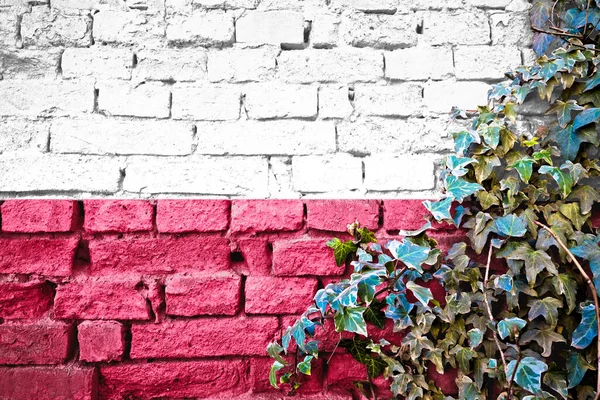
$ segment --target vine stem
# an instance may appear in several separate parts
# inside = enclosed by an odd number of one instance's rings
[[[550,35],[568,37],[577,38],[581,39],[585,37],[579,34],[571,34],[560,29],[556,28],[550,28],[554,31],[553,32],[545,30],[535,27],[532,26],[531,29],[536,32],[543,33]]]
[[[490,321],[495,323],[495,319],[492,313],[491,308],[487,294],[487,286],[489,278],[489,273],[493,251],[493,247],[490,243],[489,249],[484,280],[484,286],[483,295]],[[508,380],[508,366],[505,355],[502,349],[500,340],[495,329],[492,330],[492,331],[495,342],[501,357],[502,362],[504,367],[505,374]]]
[[[516,340],[516,344],[518,351],[518,355],[513,372],[510,379],[508,389],[508,396],[509,400],[512,400],[513,396],[513,391],[512,384],[516,375],[516,372],[522,357],[522,355],[521,348],[519,344],[519,339],[517,335]]]
[[[595,306],[597,325],[600,328],[600,306],[597,291],[591,279],[582,266],[570,250],[552,230],[551,228],[543,224],[538,221],[534,221],[534,223],[549,233],[556,241],[559,245],[568,255],[573,264],[575,264],[579,272],[586,282],[592,294]],[[597,338],[597,370],[598,372],[596,394],[594,400],[600,399],[600,329]]]

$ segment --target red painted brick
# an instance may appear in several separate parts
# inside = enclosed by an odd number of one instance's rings
[[[133,324],[131,328],[132,335],[131,354],[131,359],[148,358],[186,358],[237,355],[264,355],[268,344],[272,341],[279,329],[279,324],[276,317],[269,317],[215,318],[214,317],[190,320],[176,320],[159,324]]]
[[[210,232],[223,231],[227,229],[229,224],[229,220],[230,200],[158,200],[156,220],[157,226],[159,232],[179,233],[186,232]]]
[[[139,279],[128,278],[110,279],[86,278],[62,285],[57,287],[54,308],[55,318],[67,319],[136,320],[149,320],[149,314],[145,297],[135,288],[140,283]]]
[[[357,361],[348,353],[340,353],[336,352],[331,358],[330,362],[328,363],[327,378],[327,387],[346,388],[352,388],[354,380],[366,380],[367,376],[367,371],[365,365],[361,364]]]
[[[413,230],[422,227],[426,222],[425,217],[430,215],[426,208],[423,205],[423,200],[384,200],[383,206],[384,210],[384,229],[388,231],[401,230]]]
[[[0,273],[17,274],[38,274],[50,277],[62,277],[71,275],[75,252],[79,242],[79,237],[50,239],[46,238],[22,238],[0,239]]]
[[[304,312],[311,303],[314,295],[316,293],[318,281],[316,279],[302,278],[281,278],[262,276],[257,277],[249,276],[245,283],[245,312],[248,314],[298,314]]]
[[[270,275],[272,267],[272,258],[267,239],[254,238],[252,239],[243,239],[239,241],[239,246],[245,261],[245,267],[244,275]]]
[[[40,232],[65,232],[72,231],[75,227],[77,220],[78,213],[77,202],[69,200],[7,200],[1,205],[2,219],[2,231],[7,232],[33,233]]]
[[[101,366],[100,371],[101,380],[100,389],[100,398],[104,400],[175,398],[230,398],[248,391],[247,375],[248,363],[241,360],[204,360],[185,362],[157,362],[138,364],[126,364],[107,366]]]
[[[10,282],[8,283],[0,283],[0,317],[6,319],[24,319],[26,318],[33,319],[40,318],[52,307],[53,289],[47,282],[37,282],[17,283]]]
[[[115,361],[120,361],[123,355],[125,344],[125,332],[124,327],[121,323],[114,321],[85,321],[78,325],[78,339],[80,351],[79,360],[90,362]]]
[[[0,399],[21,400],[43,399],[62,400],[96,400],[97,384],[97,374],[94,368],[69,366],[67,367],[0,367]]]
[[[84,229],[89,232],[124,232],[147,231],[152,230],[153,226],[153,216],[154,212],[153,207],[149,202],[138,200],[84,200],[84,206],[85,218],[84,225]]]
[[[379,201],[373,200],[309,200],[306,202],[307,210],[307,225],[311,229],[340,232],[346,232],[348,224],[358,221],[361,226],[374,230],[378,228],[379,216]]]
[[[150,274],[195,271],[224,271],[229,270],[230,250],[227,239],[218,237],[191,236],[183,237],[161,237],[157,238],[145,237],[139,237],[119,239],[111,238],[91,240],[89,246],[92,272],[98,274],[106,273],[110,274],[117,273],[137,272]]]
[[[301,229],[303,224],[304,206],[300,200],[234,200],[232,203],[231,216],[231,231],[235,233],[242,232],[263,232],[286,231],[293,231]]]
[[[447,365],[445,367],[444,374],[439,374],[433,364],[429,363],[426,375],[428,381],[433,380],[436,384],[442,391],[445,395],[454,395],[458,393],[458,388],[456,382],[458,370]]]
[[[70,347],[70,340],[73,330],[71,325],[60,322],[48,321],[42,321],[34,323],[8,323],[0,325],[0,364],[10,365],[27,364],[59,364],[65,361],[69,355]]]
[[[344,267],[338,267],[335,262],[333,251],[327,246],[325,239],[308,240],[276,241],[273,248],[273,271],[275,275],[282,276],[330,275],[335,276],[343,275],[345,271]]]
[[[241,277],[229,272],[219,272],[188,275],[179,274],[167,277],[165,290],[166,300],[166,311],[167,315],[184,316],[211,315],[227,315],[231,316],[237,314],[240,308]]]
[[[268,392],[272,393],[276,391],[270,384],[269,379],[269,372],[274,360],[267,357],[256,357],[250,359],[250,384],[253,393],[257,393]],[[323,388],[322,382],[323,380],[323,359],[313,359],[311,366],[311,376],[298,374],[298,378],[301,385],[297,393],[301,395],[305,394],[322,392]],[[290,389],[290,385],[281,384],[279,393],[287,393]],[[290,357],[290,362],[293,366],[293,358]],[[277,376],[282,376],[283,372]]]

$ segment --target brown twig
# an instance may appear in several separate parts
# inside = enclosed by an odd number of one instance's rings
[[[586,35],[587,31],[588,20],[589,16],[589,12],[591,5],[591,0],[589,0],[587,1],[586,12],[586,16],[585,20],[584,33],[582,34]]]
[[[516,375],[516,373],[517,369],[522,357],[522,354],[520,346],[518,342],[518,338],[517,336],[516,345],[518,350],[518,354],[514,369],[509,382],[508,389],[508,396],[509,400],[512,400],[513,396],[512,390],[513,392],[512,384]]]
[[[536,32],[543,33],[550,35],[568,37],[582,39],[585,37],[580,34],[573,34],[569,33],[557,28],[551,28],[554,32],[542,29],[532,26],[531,29]]]
[[[597,292],[593,282],[582,266],[569,249],[556,234],[551,229],[551,228],[543,224],[538,221],[534,221],[536,225],[547,231],[555,240],[559,245],[568,255],[573,264],[576,266],[579,272],[586,282],[592,294],[595,306],[597,323],[600,329],[600,306]],[[597,356],[597,370],[599,373],[597,380],[597,386],[595,400],[600,399],[600,356]],[[600,333],[597,337],[597,346],[598,354],[600,355]]]

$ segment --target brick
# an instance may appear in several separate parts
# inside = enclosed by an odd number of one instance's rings
[[[257,0],[194,0],[193,3],[202,7],[209,9],[255,9],[259,1]]]
[[[469,46],[467,47],[459,47],[454,50],[454,56],[457,79],[503,79],[505,73],[521,64],[521,53],[518,48],[499,46]]]
[[[276,276],[282,276],[332,275],[337,276],[343,275],[345,271],[343,267],[338,267],[333,256],[333,251],[327,247],[325,239],[321,239],[305,240],[301,240],[283,241],[279,240],[274,243],[273,252],[273,271]]]
[[[127,12],[108,10],[102,10],[94,15],[93,34],[96,43],[140,44],[148,46],[158,46],[163,41],[165,29],[165,25],[163,19],[137,12]]]
[[[324,119],[331,118],[348,118],[353,113],[354,109],[349,99],[349,89],[346,87],[337,87],[334,86],[330,87],[319,87],[319,116]]]
[[[342,40],[347,44],[356,47],[365,47],[387,49],[389,50],[414,46],[417,44],[417,19],[411,15],[381,15],[358,13],[344,14],[339,30]]]
[[[0,318],[7,319],[36,319],[42,317],[51,307],[54,293],[50,284],[46,282],[41,282],[33,281],[24,283],[14,282],[6,282],[0,283]]]
[[[301,12],[307,9],[311,9],[319,7],[323,8],[328,5],[326,0],[261,0],[257,8],[257,9],[262,10],[292,10]]]
[[[456,383],[458,372],[458,368],[445,368],[443,373],[441,374],[437,372],[436,368],[432,365],[431,367],[427,369],[426,376],[427,381],[434,381],[439,389],[446,395],[454,395],[458,393],[458,388]]]
[[[306,202],[307,212],[307,224],[309,229],[313,229],[340,232],[346,232],[348,224],[358,221],[362,227],[365,227],[371,230],[375,230],[378,228],[379,216],[379,202],[374,200],[310,200]]]
[[[69,191],[105,193],[115,192],[118,188],[118,184],[120,177],[119,167],[115,164],[114,160],[88,156],[68,155],[11,155],[0,157],[0,192],[52,191],[54,193]]]
[[[10,93],[11,101],[4,101],[0,103],[0,116],[9,116],[40,117],[49,116],[63,116],[74,115],[93,111],[94,99],[93,84],[89,82],[32,80],[28,81],[14,80],[16,81],[4,80],[0,82],[0,93]]]
[[[510,4],[512,0],[468,0],[467,3],[473,6],[478,7],[485,8],[489,8],[493,9],[496,8],[500,9],[504,8]]]
[[[8,323],[0,325],[0,363],[6,365],[37,364],[59,364],[65,362],[69,354],[71,348],[70,343],[70,337],[73,331],[72,325],[60,322],[48,321],[43,322],[27,323]]]
[[[134,81],[139,82],[150,80],[167,81],[178,81],[176,82],[201,80],[207,75],[207,55],[205,50],[201,49],[172,49],[150,50],[144,49],[136,52],[137,63],[133,71],[133,77]]]
[[[280,156],[282,157],[271,156],[269,160],[268,196],[272,198],[286,199],[298,197],[298,193],[293,189],[292,180],[292,168],[291,166],[292,162],[290,157]]]
[[[85,214],[84,229],[88,232],[94,233],[103,232],[124,232],[147,231],[153,229],[153,222],[154,210],[152,205],[148,201],[132,200],[84,200],[84,206]]]
[[[318,283],[316,279],[302,278],[283,278],[264,276],[250,276],[246,278],[245,287],[245,314],[299,314],[306,310],[311,303],[314,295],[316,292]],[[273,297],[273,293],[279,294]]]
[[[0,14],[0,44],[4,45],[6,49],[12,48],[16,48],[18,33],[17,12],[8,11],[10,12],[1,11]]]
[[[384,53],[385,61],[385,74],[386,78],[406,81],[435,79],[436,80],[450,78],[453,74],[454,70],[452,50],[450,47],[440,47],[418,46],[413,48],[401,49]]]
[[[435,186],[435,178],[434,163],[430,156],[416,155],[418,156],[406,155],[391,156],[372,156],[365,158],[365,185],[368,189],[377,191],[398,190],[416,191],[421,190],[432,190]]]
[[[236,21],[236,41],[240,43],[267,44],[273,44],[294,47],[301,47],[304,43],[304,17],[302,13],[284,10],[280,11],[249,11]]]
[[[166,38],[171,43],[192,43],[197,46],[218,47],[230,45],[234,42],[235,35],[233,15],[229,13],[217,11],[206,13],[196,13],[190,16],[178,16],[167,19]]]
[[[142,120],[128,121],[101,117],[92,119],[78,120],[69,119],[53,121],[49,132],[51,137],[50,143],[51,151],[55,153],[71,153],[95,155],[129,155],[136,154],[171,155],[186,155],[192,153],[193,135],[193,124],[184,122],[151,120]]]
[[[250,239],[242,239],[238,242],[240,250],[244,258],[246,269],[243,271],[244,275],[270,275],[272,262],[271,253],[267,239],[257,238],[252,238]]]
[[[490,16],[492,45],[513,46],[520,48],[524,48],[532,45],[533,33],[530,28],[530,22],[527,13],[520,12],[518,13],[495,13]]]
[[[65,232],[72,231],[77,223],[78,211],[77,202],[68,200],[7,200],[1,205],[2,217],[2,231],[7,232],[33,233],[42,232]]]
[[[121,323],[114,321],[84,321],[78,325],[78,332],[77,337],[79,344],[79,360],[87,362],[121,361],[125,347],[125,328]]]
[[[365,366],[359,363],[348,353],[337,353],[332,356],[328,364],[327,375],[327,387],[341,387],[345,388],[352,387],[352,382],[357,380],[362,381],[367,378],[367,372]]]
[[[97,87],[99,92],[98,99],[98,110],[109,115],[132,116],[145,117],[168,118],[170,114],[170,87],[161,83],[153,82],[145,83],[135,86],[115,81],[105,81],[97,83]]]
[[[49,139],[49,123],[42,121],[11,120],[11,122],[0,124],[0,153],[19,151],[25,151],[31,153],[40,153],[46,151]]]
[[[415,230],[421,228],[426,222],[425,218],[430,214],[423,205],[423,200],[408,200],[410,199],[394,200],[390,199],[383,202],[384,214],[384,228],[386,231],[405,230]]]
[[[140,283],[139,279],[122,277],[117,279],[103,278],[86,278],[59,285],[56,290],[56,295],[54,301],[54,317],[60,319],[89,319],[110,320],[114,319],[123,320],[149,320],[150,316],[146,300],[137,288]]]
[[[241,88],[234,86],[204,85],[175,85],[172,90],[172,115],[174,119],[220,120],[238,120],[240,115]]]
[[[91,32],[88,27],[92,20],[87,16],[67,16],[45,7],[33,7],[32,11],[24,14],[21,23],[21,34],[24,46],[49,47],[55,46],[76,47],[85,47],[91,45],[92,41]]]
[[[91,400],[96,399],[97,375],[94,367],[69,366],[61,367],[24,367],[20,368],[0,367],[0,398],[15,400],[48,399]]]
[[[175,320],[158,324],[133,324],[131,328],[132,337],[131,342],[131,359],[150,358],[188,358],[236,355],[263,355],[268,344],[275,336],[279,329],[279,324],[276,317],[232,317],[219,318],[210,317],[201,319],[183,320]],[[218,342],[213,339],[219,337]]]
[[[304,207],[302,202],[298,200],[233,200],[231,208],[231,232],[235,233],[246,232],[263,232],[286,231],[295,231],[301,229],[303,224]]]
[[[40,50],[22,49],[10,51],[8,49],[0,51],[0,75],[5,79],[19,79],[23,80],[34,79],[54,79],[57,77],[61,55],[60,49],[50,49]]]
[[[441,45],[445,44],[456,45],[467,45],[490,44],[490,28],[487,16],[483,11],[461,11],[452,13],[440,12],[428,12],[423,15],[423,41],[431,45]]]
[[[236,82],[267,81],[273,78],[275,74],[277,57],[281,51],[278,47],[272,46],[262,46],[258,48],[246,48],[242,49],[236,48],[208,52],[208,59],[207,68],[209,81],[214,82]]]
[[[487,94],[491,86],[483,82],[464,82],[440,81],[438,82],[429,82],[424,89],[424,99],[426,107],[432,112],[441,113],[449,113],[454,105],[461,109],[475,110],[478,105],[483,105],[487,104]]]
[[[423,103],[423,90],[422,86],[417,84],[409,83],[391,86],[357,86],[355,89],[355,108],[361,115],[370,116],[417,116],[422,115]]]
[[[52,277],[63,277],[70,276],[74,260],[75,252],[79,242],[79,237],[70,237],[57,239],[37,238],[4,238],[0,239],[0,273],[9,274],[37,274]]]
[[[340,18],[338,15],[331,13],[323,14],[319,13],[313,17],[312,23],[311,25],[310,40],[312,47],[317,48],[331,48],[336,47],[339,39],[339,26],[341,22]]]
[[[92,273],[107,274],[137,272],[148,274],[194,271],[225,271],[229,270],[230,251],[227,239],[218,237],[194,236],[172,237],[161,237],[156,238],[146,237],[92,239],[89,244],[91,267]]]
[[[107,365],[100,368],[101,383],[99,388],[100,398],[105,399],[145,398],[204,398],[212,396],[228,396],[234,397],[247,391],[247,366],[245,361],[235,360],[209,360],[182,362],[167,362],[161,361],[149,363]]]
[[[359,189],[362,185],[362,161],[348,154],[339,153],[328,157],[312,156],[305,156],[293,157],[292,164],[294,189],[301,192],[312,192],[316,193],[323,192]],[[318,175],[319,179],[315,179]]]
[[[227,229],[229,224],[229,218],[230,202],[227,200],[185,200],[158,200],[157,204],[156,219],[157,228],[159,232],[177,233],[190,232],[212,232],[223,231]]]
[[[333,153],[336,149],[335,138],[335,127],[333,123],[317,121],[313,122],[297,121],[246,121],[234,123],[196,123],[198,143],[197,153],[203,154],[226,155],[276,155],[285,154],[296,155]]]
[[[133,66],[133,53],[129,50],[112,48],[104,46],[94,46],[90,48],[68,48],[63,52],[61,65],[63,78],[75,78],[92,76],[93,77],[105,79],[130,79]]]
[[[316,118],[318,107],[317,102],[318,98],[317,93],[317,88],[313,87],[300,85],[262,84],[253,84],[245,88],[245,93],[244,108],[248,116],[253,119],[296,118]]]
[[[142,193],[204,193],[212,195],[251,195],[262,197],[266,191],[268,183],[268,164],[266,159],[261,157],[232,157],[226,158],[205,157],[201,158],[185,159],[166,158],[158,160],[154,159],[150,163],[148,158],[128,159],[127,175],[124,181],[124,189],[131,192]]]
[[[166,280],[165,294],[166,298],[166,315],[183,316],[188,317],[202,315],[223,315],[232,316],[237,314],[240,308],[240,302],[241,280],[240,276],[227,272],[209,273],[186,275],[180,274],[169,276]]]
[[[397,1],[391,0],[334,0],[332,4],[336,7],[349,7],[358,11],[373,13],[388,13],[392,14],[396,12],[398,6]]]
[[[295,83],[326,82],[372,82],[383,78],[383,56],[379,51],[368,49],[346,49],[286,51],[282,52],[278,59],[279,71],[279,77],[286,82]]]

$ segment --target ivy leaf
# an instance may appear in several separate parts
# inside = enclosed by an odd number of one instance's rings
[[[406,288],[410,290],[420,303],[421,302],[427,308],[429,301],[433,299],[432,291],[428,288],[423,287],[411,281],[406,283]]]
[[[574,278],[569,275],[565,273],[562,273],[557,275],[552,278],[552,283],[556,291],[560,295],[564,295],[568,306],[567,314],[569,314],[574,310],[576,305],[577,283]]]
[[[413,330],[408,333],[403,340],[403,344],[409,345],[410,349],[410,354],[412,359],[414,360],[418,359],[421,355],[422,351],[425,349],[433,351],[435,350],[435,346],[431,340],[425,336],[424,336],[417,330]]]
[[[505,255],[508,260],[520,260],[525,262],[525,270],[528,283],[532,288],[535,283],[539,273],[545,269],[552,274],[558,274],[558,271],[551,257],[543,250],[535,250],[526,242],[519,243],[515,243],[512,247],[508,246],[504,250],[509,253]],[[503,252],[499,254],[504,256]]]
[[[562,343],[566,343],[564,336],[556,332],[549,326],[542,329],[531,329],[522,334],[520,341],[521,344],[527,344],[534,341],[540,345],[543,349],[542,357],[550,357],[552,350],[553,343],[558,342]]]
[[[594,283],[597,291],[600,291],[600,248],[598,245],[600,238],[597,237],[592,240],[590,239],[583,240],[585,241],[579,246],[570,249],[572,253],[576,256],[580,257],[589,261],[590,268],[592,272],[593,276]]]
[[[561,213],[571,221],[577,230],[581,230],[581,228],[588,218],[588,216],[582,215],[580,211],[580,207],[578,203],[566,203],[560,205],[559,209]]]
[[[365,311],[363,315],[366,322],[370,323],[376,327],[380,329],[384,329],[385,325],[385,315],[382,310],[386,303],[379,301],[373,301],[370,305]]]
[[[512,214],[499,218],[495,220],[495,227],[498,233],[504,236],[513,237],[520,237],[524,236],[527,232],[527,225],[525,219],[513,214]]]
[[[477,347],[482,343],[483,339],[483,333],[480,329],[476,328],[473,328],[467,332],[467,335],[469,339],[469,345],[471,349],[475,349]]]
[[[511,276],[504,274],[494,279],[494,286],[507,292],[511,292],[513,288],[513,279]]]
[[[456,360],[461,371],[466,374],[469,374],[470,370],[471,370],[470,365],[470,361],[478,355],[473,349],[460,346],[461,345],[457,345],[453,347],[449,354],[454,356]]]
[[[457,201],[462,202],[463,199],[473,194],[478,191],[484,188],[479,184],[470,182],[464,179],[449,175],[445,178],[445,186],[448,193],[454,197]]]
[[[600,201],[600,193],[594,188],[586,185],[582,185],[576,187],[569,196],[566,200],[579,200],[581,211],[584,214],[588,214],[592,209],[593,203]]]
[[[385,312],[386,317],[392,319],[395,323],[395,328],[402,330],[407,328],[413,325],[410,313],[415,306],[407,300],[405,295],[392,293],[386,297],[386,302],[389,306]]]
[[[534,32],[532,42],[532,47],[536,54],[541,56],[545,53],[549,46],[555,38],[555,36],[544,33],[538,32]]]
[[[476,159],[467,157],[458,157],[451,155],[446,158],[446,166],[450,171],[451,174],[455,176],[462,176],[466,175],[469,171],[465,167],[471,164],[479,162]]]
[[[565,400],[568,398],[568,393],[566,377],[564,373],[554,371],[550,371],[545,374],[543,380],[544,384],[552,389],[561,396]]]
[[[600,108],[590,108],[583,111],[575,117],[573,124],[573,130],[576,130],[584,126],[592,123],[597,122],[600,117]]]
[[[343,332],[345,331],[352,332],[367,336],[367,329],[363,314],[367,308],[364,307],[349,307],[341,309],[341,311],[335,314],[334,318],[335,328],[337,332]]]
[[[511,168],[515,168],[519,174],[520,177],[523,182],[528,183],[533,171],[533,164],[535,160],[528,157],[511,164]]]
[[[583,349],[587,348],[598,334],[598,323],[594,304],[590,304],[582,306],[582,320],[575,330],[572,335],[572,347],[579,349]]]
[[[406,266],[419,272],[423,273],[422,265],[428,258],[431,251],[429,247],[421,246],[415,244],[408,240],[402,242],[394,240],[394,241],[389,242],[387,247],[395,258],[403,262]]]
[[[452,133],[454,139],[455,147],[455,151],[460,155],[464,155],[470,145],[474,143],[479,144],[481,141],[480,137],[475,132],[469,131],[460,131],[462,132]]]
[[[446,199],[439,201],[424,201],[423,203],[425,207],[432,215],[437,221],[451,219],[452,217],[450,213],[450,210],[454,199],[451,197],[447,197]]]
[[[573,186],[573,180],[571,176],[568,172],[566,173],[560,169],[556,167],[552,167],[544,165],[539,168],[539,174],[548,174],[556,181],[563,196],[566,197],[570,194]]]
[[[334,250],[334,255],[337,266],[341,266],[345,263],[348,256],[349,255],[357,251],[358,247],[351,241],[342,242],[339,238],[334,238],[326,243],[328,247]]]
[[[276,342],[274,342],[269,344],[267,348],[267,352],[271,358],[273,358],[280,363],[284,365],[288,364],[287,363],[283,357],[282,358],[281,353],[285,350]]]
[[[581,144],[585,139],[576,131],[572,125],[571,125],[556,133],[556,142],[560,147],[561,153],[565,159],[573,161],[576,158],[580,148]]]
[[[558,308],[561,308],[563,306],[563,302],[556,298],[551,297],[547,297],[543,299],[533,299],[528,302],[528,306],[530,307],[528,314],[528,318],[532,320],[540,316],[543,316],[547,323],[554,329],[558,322]]]
[[[271,385],[272,386],[277,389],[278,388],[277,381],[276,372],[280,370],[284,367],[284,365],[278,361],[275,361],[271,367],[269,375],[269,381]]]
[[[512,336],[515,330],[519,331],[526,326],[526,321],[520,318],[514,317],[516,318],[505,318],[498,323],[497,330],[502,340],[509,336]]]
[[[546,114],[556,113],[558,117],[559,125],[564,129],[571,120],[571,115],[572,111],[578,111],[584,109],[574,100],[568,100],[566,103],[560,100],[556,100],[555,105],[548,110]]]
[[[525,357],[517,364],[517,360],[512,360],[508,365],[508,370],[507,374],[510,378],[514,375],[515,382],[524,389],[533,393],[537,393],[541,391],[541,375],[548,370],[547,364],[533,357]]]
[[[541,30],[549,19],[550,19],[551,7],[549,3],[541,0],[537,0],[539,1],[535,1],[530,11],[530,21],[531,25]]]
[[[594,369],[585,359],[580,353],[576,352],[570,351],[566,358],[567,362],[566,365],[568,373],[567,377],[568,381],[568,389],[576,387],[582,380],[586,373],[588,369]]]
[[[457,384],[459,391],[459,398],[466,400],[482,400],[484,399],[477,389],[477,388],[472,379],[467,376],[463,376],[461,379],[457,379]]]
[[[587,79],[585,86],[583,91],[586,92],[595,88],[599,85],[600,85],[600,71],[597,71],[597,72]]]
[[[299,372],[305,375],[311,375],[311,362],[313,358],[313,356],[311,355],[307,355],[302,362],[298,363],[297,368]]]
[[[371,340],[363,340],[356,337],[352,339],[340,339],[340,347],[344,348],[349,351],[353,358],[367,367],[368,376],[373,379],[381,375],[388,365],[383,359],[372,355],[368,347],[371,343]]]

